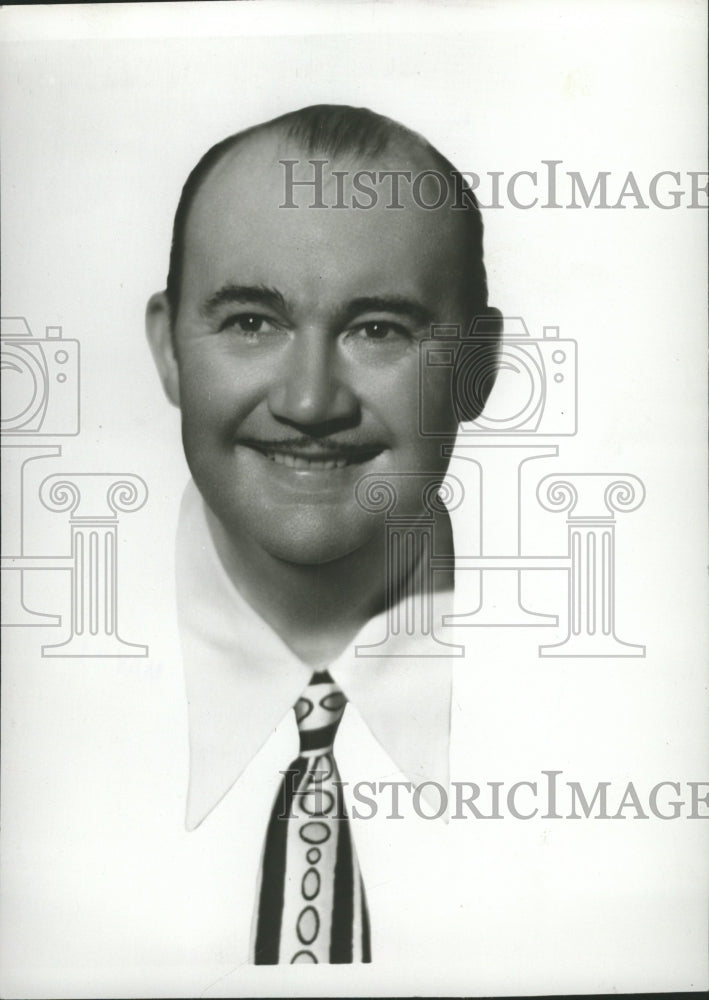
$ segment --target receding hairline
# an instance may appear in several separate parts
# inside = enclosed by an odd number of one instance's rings
[[[478,288],[483,306],[487,304],[487,283],[483,255],[483,222],[477,201],[465,178],[445,156],[422,135],[399,122],[366,108],[343,105],[315,105],[290,112],[268,121],[259,123],[225,138],[208,149],[189,174],[182,191],[175,216],[167,284],[167,297],[172,320],[176,317],[180,299],[185,245],[193,209],[205,187],[224,163],[232,161],[244,147],[266,135],[282,136],[284,149],[296,150],[309,158],[324,157],[330,161],[361,163],[362,157],[379,158],[398,149],[404,162],[387,164],[385,170],[400,170],[409,165],[424,172],[429,170],[454,181],[452,187],[461,192],[465,205],[456,202],[458,195],[454,193],[453,204],[468,210],[455,214],[468,219],[471,280]],[[447,197],[439,208],[449,209],[451,199]]]
[[[264,161],[269,167],[282,159],[291,159],[294,153],[303,156],[305,161],[325,158],[327,163],[349,165],[354,171],[375,168],[379,171],[428,170],[444,175],[450,181],[450,172],[455,170],[435,148],[420,135],[392,121],[393,130],[387,141],[376,144],[366,149],[352,148],[345,145],[338,149],[315,146],[297,131],[289,128],[280,117],[271,121],[258,124],[224,140],[223,147],[194,191],[184,221],[185,237],[195,206],[207,187],[223,171],[238,168],[239,159],[259,142],[270,138],[276,140],[276,158],[264,157]],[[448,185],[446,202],[440,206],[444,210],[455,198],[452,185]],[[406,190],[402,184],[402,193]]]

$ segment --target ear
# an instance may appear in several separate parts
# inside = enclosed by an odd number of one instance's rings
[[[471,333],[479,338],[483,338],[489,342],[491,351],[496,356],[499,350],[504,324],[504,320],[501,312],[496,308],[491,306],[487,306],[482,314],[475,318]]]
[[[171,320],[166,294],[160,291],[151,296],[146,307],[146,333],[151,350],[165,393],[172,404],[179,407],[180,403],[179,392],[179,368],[174,346]]]
[[[497,308],[488,306],[484,322],[485,335],[489,341],[488,362],[492,367],[492,372],[487,381],[487,393],[485,402],[496,381],[499,370],[499,358],[504,326],[504,319],[502,313]]]
[[[452,385],[453,402],[457,418],[460,423],[475,421],[483,410],[497,377],[500,346],[504,322],[501,312],[493,307],[486,307],[484,311],[476,315],[456,357]]]

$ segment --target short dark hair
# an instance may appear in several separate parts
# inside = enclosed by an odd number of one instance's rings
[[[471,318],[484,312],[487,305],[487,280],[483,255],[483,223],[478,203],[472,190],[463,176],[441,153],[419,134],[396,121],[367,109],[341,105],[314,105],[288,113],[225,138],[210,148],[191,171],[183,187],[174,219],[166,293],[172,322],[176,318],[180,300],[186,226],[190,209],[203,181],[222,158],[256,133],[267,129],[280,130],[286,138],[297,141],[308,155],[325,154],[333,158],[347,154],[374,156],[387,149],[392,141],[398,137],[428,154],[440,172],[451,178],[456,189],[455,205],[464,208],[468,222],[469,283],[466,296]]]

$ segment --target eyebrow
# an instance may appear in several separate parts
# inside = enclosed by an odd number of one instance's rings
[[[340,315],[340,321],[343,326],[362,313],[373,312],[388,312],[407,317],[418,325],[425,325],[430,323],[433,318],[431,311],[418,301],[404,296],[392,294],[391,295],[367,297],[359,297],[350,301],[343,309]]]
[[[358,297],[346,303],[338,313],[336,319],[337,325],[344,326],[358,316],[368,312],[386,312],[408,317],[413,322],[421,326],[430,324],[434,314],[418,300],[396,294]],[[223,305],[238,304],[250,304],[266,306],[289,313],[291,308],[287,300],[278,289],[260,285],[245,285],[228,283],[209,296],[200,307],[200,314],[209,320]]]
[[[284,296],[276,289],[261,285],[243,285],[230,283],[223,286],[207,298],[201,305],[199,310],[201,315],[208,319],[213,317],[221,306],[240,303],[245,304],[258,304],[286,311],[288,307]]]

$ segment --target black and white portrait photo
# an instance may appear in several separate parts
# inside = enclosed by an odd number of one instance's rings
[[[0,991],[3,997],[510,996],[699,991],[707,989],[709,762],[707,725],[706,334],[707,244],[706,9],[694,0],[594,3],[405,0],[401,3],[242,2],[9,5],[0,12],[2,181],[2,701]]]

